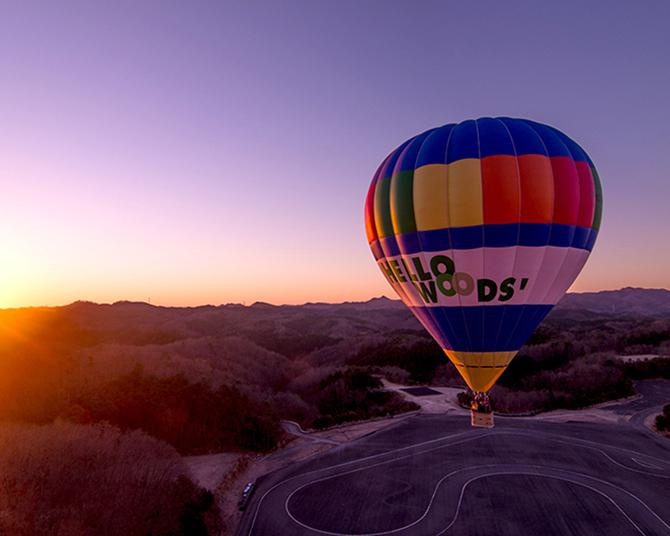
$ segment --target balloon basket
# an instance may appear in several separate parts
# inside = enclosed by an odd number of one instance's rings
[[[471,405],[471,426],[476,427],[493,428],[494,424],[493,412],[491,406],[488,394],[485,392],[473,392],[473,397]]]
[[[492,412],[482,412],[472,409],[471,412],[471,426],[473,427],[494,428],[494,418]]]

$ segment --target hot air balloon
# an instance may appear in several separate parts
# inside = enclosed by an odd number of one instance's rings
[[[365,223],[369,244],[378,266],[397,294],[441,347],[474,394],[472,425],[494,425],[487,394],[527,339],[575,280],[594,246],[601,220],[602,194],[599,176],[590,158],[579,145],[555,128],[529,120],[502,117],[469,120],[428,130],[402,143],[385,158],[372,178],[365,205]]]

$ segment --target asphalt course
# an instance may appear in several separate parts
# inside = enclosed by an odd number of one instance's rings
[[[237,534],[280,536],[325,534],[352,535],[516,535],[670,535],[670,442],[644,429],[634,417],[670,399],[670,382],[643,382],[638,389],[650,396],[615,406],[616,413],[622,416],[620,424],[554,423],[532,419],[496,417],[495,429],[471,429],[467,416],[417,415],[401,420],[395,425],[338,447],[318,457],[288,467],[261,478]]]

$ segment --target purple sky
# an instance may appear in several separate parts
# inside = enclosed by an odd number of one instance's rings
[[[371,258],[363,229],[362,204],[372,173],[389,151],[409,136],[434,126],[489,114],[525,117],[554,125],[583,145],[595,162],[604,183],[604,223],[596,248],[573,290],[590,290],[630,285],[670,287],[670,178],[665,171],[670,168],[670,3],[666,2],[265,2],[16,2],[0,7],[0,307],[66,303],[80,298],[101,301],[135,299],[164,304],[339,301],[392,293]]]

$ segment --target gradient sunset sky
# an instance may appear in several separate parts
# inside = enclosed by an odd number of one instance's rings
[[[127,299],[170,305],[266,301],[274,303],[363,300],[383,294],[395,297],[373,261],[364,233],[363,202],[372,174],[384,156],[406,138],[434,126],[485,115],[523,117],[554,125],[584,146],[599,169],[604,191],[603,226],[593,253],[572,291],[611,289],[625,286],[670,287],[670,39],[670,2],[498,2],[388,2],[384,1],[330,2],[296,2],[6,2],[0,8],[0,307],[65,304],[78,299],[106,302]]]

